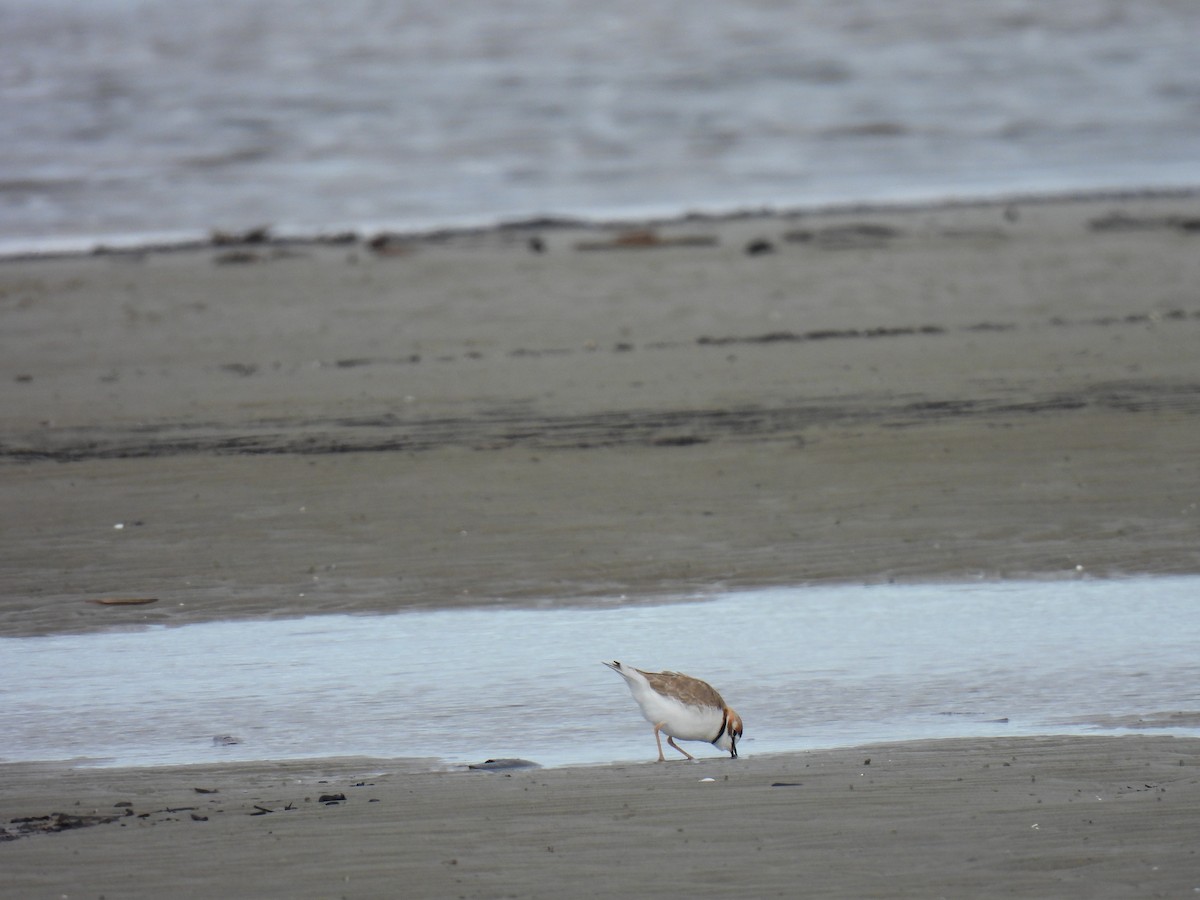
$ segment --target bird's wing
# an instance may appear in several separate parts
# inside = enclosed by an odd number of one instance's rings
[[[648,680],[652,688],[661,693],[676,697],[685,705],[724,708],[725,704],[720,694],[709,683],[681,673],[669,671],[655,673],[639,670]]]

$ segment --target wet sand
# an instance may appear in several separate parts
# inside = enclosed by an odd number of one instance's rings
[[[625,594],[632,599],[761,584],[1200,572],[1199,448],[1200,206],[1195,194],[664,222],[648,235],[559,224],[356,243],[260,243],[0,262],[4,394],[0,411],[0,635],[28,635],[144,623],[487,603],[579,602]],[[906,745],[688,766],[380,776],[376,805],[349,789],[365,771],[395,771],[396,764],[328,763],[332,784],[355,799],[331,808],[316,803],[318,763],[127,771],[3,765],[3,820],[135,803],[136,819],[0,843],[7,896],[158,896],[167,884],[238,896],[547,895],[591,883],[594,893],[793,894],[801,882],[822,896],[1132,896],[1189,892],[1200,883],[1193,849],[1196,741],[1133,737]],[[191,789],[212,781],[226,810],[203,821],[154,810],[211,804]],[[155,599],[144,605],[96,605],[100,598]],[[304,797],[283,782],[306,778]]]
[[[61,813],[114,820],[54,833],[35,833],[0,843],[0,896],[154,898],[182,892],[191,896],[388,897],[728,896],[1129,898],[1191,896],[1200,883],[1195,837],[1200,789],[1200,740],[1156,737],[1098,737],[939,742],[877,746],[732,760],[503,772],[428,772],[392,759],[113,771],[0,765],[0,808],[7,819]],[[11,831],[48,827],[37,822],[5,826]]]

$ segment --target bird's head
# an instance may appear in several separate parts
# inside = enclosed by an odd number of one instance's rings
[[[713,743],[717,747],[730,753],[732,758],[738,758],[737,743],[743,733],[743,724],[741,718],[733,709],[727,707],[724,711],[724,726],[721,733]]]

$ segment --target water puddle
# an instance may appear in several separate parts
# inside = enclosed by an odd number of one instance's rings
[[[1200,734],[1200,617],[1195,613],[1200,577],[1085,581],[811,587],[746,591],[694,602],[538,610],[467,610],[213,623],[94,634],[0,639],[2,761],[73,759],[91,765],[150,765],[333,756],[436,757],[454,763],[523,756],[548,766],[653,759],[654,739],[621,679],[600,664],[614,657],[645,668],[678,669],[711,681],[746,720],[744,755],[904,739],[1054,733],[1121,732],[1152,718],[1165,733]],[[702,756],[719,753],[701,744],[690,747]]]

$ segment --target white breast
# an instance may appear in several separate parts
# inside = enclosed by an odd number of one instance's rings
[[[645,718],[654,725],[661,724],[664,733],[682,740],[693,740],[712,741],[720,731],[724,718],[724,710],[720,708],[688,706],[654,691],[644,679],[628,681],[631,691]]]

